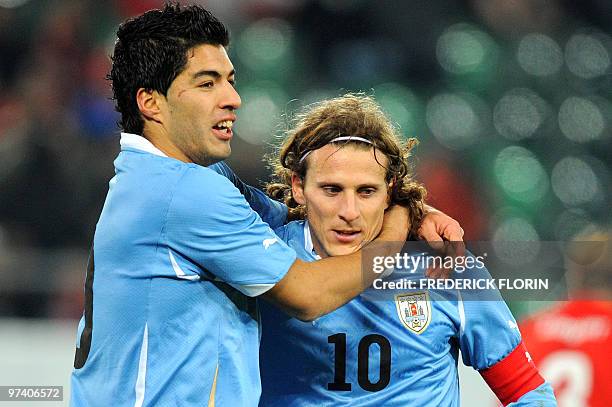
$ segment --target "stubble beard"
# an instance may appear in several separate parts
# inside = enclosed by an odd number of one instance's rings
[[[229,157],[231,151],[231,147],[228,142],[227,148],[229,151],[224,155],[218,155],[220,156],[213,155],[206,150],[205,146],[198,145],[198,143],[190,142],[184,139],[177,140],[179,148],[183,151],[190,161],[196,164],[201,166],[206,167],[224,160]]]

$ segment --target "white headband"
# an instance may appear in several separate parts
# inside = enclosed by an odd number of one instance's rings
[[[349,142],[350,141],[357,141],[365,143],[371,145],[373,145],[372,141],[369,140],[361,137],[353,136],[341,136],[336,138],[335,138],[328,142],[327,144],[331,144],[336,142],[345,141]],[[303,154],[298,163],[302,163],[305,159],[311,152],[316,150],[309,150]]]

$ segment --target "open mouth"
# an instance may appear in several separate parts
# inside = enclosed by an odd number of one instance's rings
[[[361,234],[360,230],[333,230],[333,232],[337,240],[342,243],[350,243],[354,241]]]
[[[223,139],[229,139],[231,138],[233,133],[232,129],[234,121],[230,120],[224,120],[217,123],[217,124],[212,127],[215,132],[215,134],[219,137]]]

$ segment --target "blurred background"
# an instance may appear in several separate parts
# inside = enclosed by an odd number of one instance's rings
[[[611,222],[612,106],[612,2],[605,0],[466,0],[462,1],[422,0],[216,0],[200,1],[229,27],[231,34],[230,56],[235,66],[243,106],[239,112],[230,164],[243,179],[258,186],[267,180],[268,170],[260,157],[270,152],[277,136],[288,127],[293,113],[306,104],[349,91],[362,91],[374,96],[406,137],[417,137],[421,142],[415,153],[416,176],[429,189],[429,202],[462,222],[466,240],[569,240],[579,231],[609,227]],[[118,23],[164,2],[154,0],[0,0],[0,384],[67,384],[73,356],[74,332],[83,307],[82,289],[88,249],[113,170],[112,162],[119,150],[117,120],[106,75]],[[510,304],[518,317],[525,317],[548,302]]]

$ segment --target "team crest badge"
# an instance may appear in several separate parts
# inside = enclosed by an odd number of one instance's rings
[[[401,294],[394,297],[399,318],[407,329],[417,334],[423,333],[427,328],[431,320],[431,305],[428,294],[427,292],[417,292],[419,293]]]

